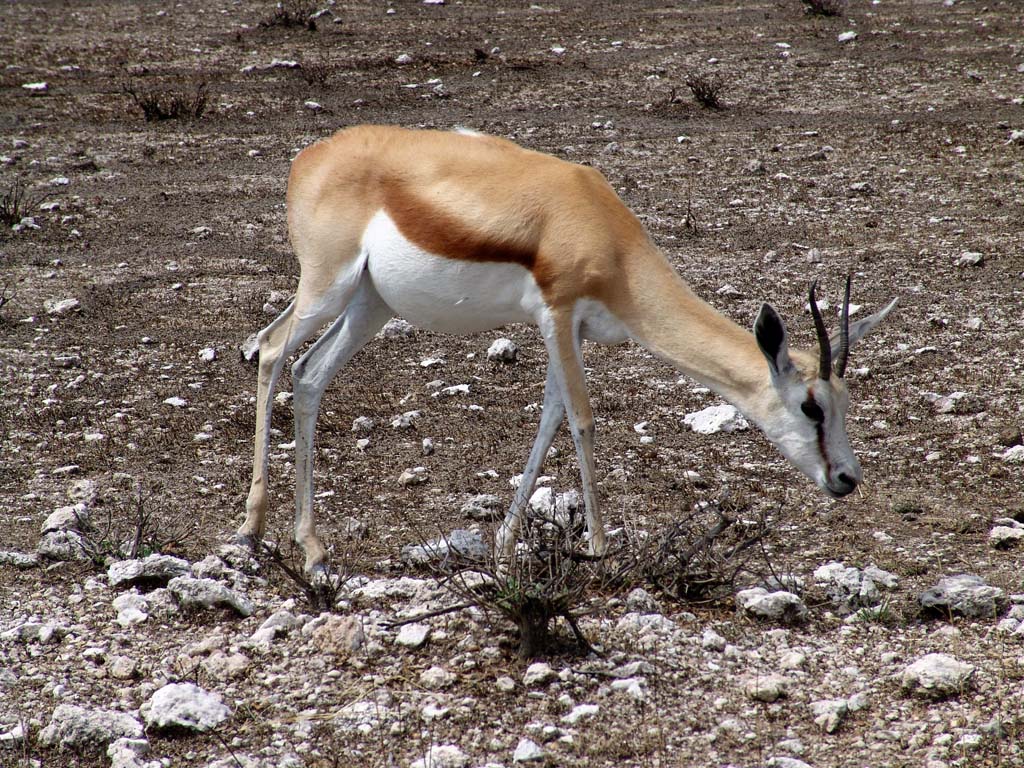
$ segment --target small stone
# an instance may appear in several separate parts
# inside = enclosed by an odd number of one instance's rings
[[[566,715],[561,720],[570,725],[575,725],[584,720],[591,720],[599,711],[599,706],[594,704],[581,704],[576,706]]]
[[[140,707],[140,712],[148,727],[159,730],[166,729],[183,729],[201,732],[210,731],[228,719],[231,713],[218,694],[208,692],[191,683],[173,683],[164,686],[155,692],[149,700]]]
[[[753,700],[768,703],[773,702],[788,695],[789,680],[783,676],[774,674],[749,678],[744,685],[744,690],[747,696]]]
[[[641,587],[636,587],[626,597],[626,606],[628,610],[643,613],[660,613],[662,609],[657,600]]]
[[[391,423],[392,429],[408,429],[413,427],[415,421],[422,415],[420,411],[414,410],[402,414],[394,418]]]
[[[24,90],[28,91],[34,94],[41,94],[47,92],[49,87],[48,82],[33,82],[29,83],[26,83],[21,86]]]
[[[110,676],[115,679],[122,680],[127,680],[134,679],[138,674],[138,665],[135,660],[127,656],[121,655],[113,656],[109,661],[108,668]]]
[[[253,614],[254,607],[250,601],[225,585],[212,579],[199,579],[188,576],[180,576],[170,580],[167,587],[184,609],[197,609],[230,608],[244,618]]]
[[[216,348],[208,347],[200,350],[198,354],[199,359],[206,363],[213,362],[217,356]]]
[[[465,768],[469,763],[469,757],[463,753],[459,747],[454,745],[431,745],[423,758],[418,759],[411,764],[410,768]]]
[[[376,423],[374,419],[366,416],[360,416],[353,420],[351,430],[352,432],[361,433],[369,433],[376,427]]]
[[[738,609],[747,614],[756,618],[785,623],[796,623],[806,619],[808,611],[806,606],[799,596],[787,591],[780,591],[770,592],[761,586],[740,591],[736,596],[736,602]]]
[[[471,519],[485,521],[496,519],[502,515],[502,504],[500,499],[496,495],[490,494],[481,494],[470,497],[462,506],[460,512],[465,516]]]
[[[419,680],[424,687],[430,690],[441,690],[449,687],[454,684],[457,678],[455,674],[444,668],[439,666],[432,666],[421,673]]]
[[[156,584],[167,585],[171,579],[189,574],[192,566],[188,561],[172,556],[160,554],[153,554],[143,559],[117,561],[110,566],[107,573],[108,583],[113,587],[118,587],[136,584],[152,585]]]
[[[811,702],[810,707],[815,723],[827,733],[834,733],[850,710],[847,699],[831,699]]]
[[[163,403],[172,407],[178,408],[187,405],[187,401],[181,397],[175,396],[164,399]]]
[[[395,640],[396,644],[406,647],[413,648],[420,648],[425,644],[430,634],[431,630],[429,625],[417,623],[410,623],[402,626]]]
[[[749,424],[734,406],[727,404],[711,406],[700,411],[688,414],[684,418],[684,423],[694,431],[700,434],[714,434],[720,432],[729,432],[749,429]]]
[[[854,31],[845,31],[847,32],[840,33],[837,37],[838,42],[845,43],[854,41],[857,37],[857,33]]]
[[[227,653],[218,649],[201,662],[202,669],[214,679],[222,681],[240,677],[250,666],[250,659],[242,653]]]
[[[43,535],[37,547],[38,558],[60,562],[75,561],[85,561],[89,559],[88,550],[89,546],[80,534],[75,531],[53,531]]]
[[[40,528],[40,534],[46,534],[58,531],[77,531],[88,530],[89,524],[90,512],[84,503],[80,502],[74,505],[60,507],[48,516]]]
[[[1024,463],[1024,445],[1015,445],[1008,448],[1001,455],[1002,461],[1008,463]]]
[[[413,60],[412,56],[406,53],[398,55],[394,60],[396,64],[403,65],[410,64]]]
[[[1014,526],[1002,525],[998,525],[992,528],[989,534],[989,539],[990,543],[994,548],[1001,549],[1008,549],[1017,545],[1024,541],[1024,525],[1018,524]]]
[[[510,693],[514,691],[516,687],[515,681],[510,676],[501,676],[496,679],[495,684],[496,689],[503,693]]]
[[[985,259],[981,253],[969,251],[964,251],[959,257],[956,262],[957,267],[967,267],[980,266]]]
[[[557,673],[552,669],[550,665],[544,662],[537,662],[529,665],[522,680],[525,687],[534,687],[544,685],[557,678]]]
[[[413,336],[416,328],[406,321],[400,318],[391,318],[384,326],[377,336],[388,339],[394,339],[407,338]]]
[[[516,362],[518,354],[518,346],[508,338],[499,338],[493,342],[487,351],[487,357],[489,361],[510,364]]]
[[[944,698],[963,692],[969,685],[976,668],[971,665],[962,663],[947,654],[931,653],[919,659],[904,669],[901,675],[902,687],[912,693],[927,698]]]
[[[41,731],[38,738],[41,745],[77,752],[100,745],[108,744],[120,738],[142,738],[144,734],[143,726],[136,718],[126,713],[108,710],[88,709],[73,705],[62,704],[57,706],[52,715],[50,724]]]
[[[543,762],[546,758],[544,750],[535,742],[527,738],[523,738],[519,742],[512,756],[513,763]]]
[[[44,308],[47,314],[57,316],[65,315],[80,308],[80,303],[78,299],[74,298],[67,298],[65,299],[51,299],[44,301]]]
[[[356,616],[340,616],[331,614],[312,631],[312,645],[321,652],[335,655],[342,658],[346,658],[362,648],[365,643],[365,635],[361,620]]]
[[[420,466],[404,470],[401,474],[398,479],[399,484],[405,487],[408,487],[421,484],[425,482],[429,479],[426,467]]]
[[[940,617],[948,618],[952,614],[961,615],[969,618],[992,619],[999,615],[1006,606],[1007,600],[1005,593],[1002,589],[988,585],[978,576],[970,574],[961,574],[942,579],[934,586],[919,595],[919,602],[924,610]]]
[[[721,652],[725,650],[727,643],[726,639],[712,629],[704,629],[701,643],[703,648],[717,652]]]
[[[484,560],[488,557],[490,550],[480,533],[463,529],[455,529],[449,535],[424,544],[406,545],[402,550],[400,555],[403,562],[412,565],[423,565],[430,562],[442,562],[452,557],[458,557],[477,561]]]

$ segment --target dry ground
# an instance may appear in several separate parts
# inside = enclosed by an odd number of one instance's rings
[[[611,526],[661,527],[725,485],[755,512],[772,515],[771,558],[778,569],[804,576],[829,559],[886,568],[902,578],[888,621],[849,632],[818,610],[808,627],[784,632],[790,644],[821,651],[791,704],[751,704],[723,671],[714,680],[678,659],[659,668],[654,708],[606,704],[600,720],[549,759],[552,765],[762,765],[785,737],[802,737],[813,766],[923,765],[931,741],[877,735],[914,719],[941,736],[1001,718],[1011,736],[938,756],[967,765],[1024,765],[1007,743],[1021,737],[1024,653],[982,621],[940,634],[916,615],[915,595],[944,575],[971,571],[1011,593],[1023,593],[1018,552],[994,551],[986,541],[992,519],[1022,515],[1021,466],[1000,459],[1021,426],[1024,261],[1024,144],[1009,139],[1024,124],[1024,8],[1015,1],[853,0],[838,19],[808,15],[798,0],[735,2],[338,2],[309,29],[260,24],[274,14],[272,2],[134,3],[6,3],[0,14],[0,194],[20,178],[34,202],[60,205],[31,211],[39,228],[0,236],[0,456],[2,549],[32,551],[42,522],[77,478],[95,480],[101,508],[123,523],[138,489],[176,552],[199,561],[240,522],[251,457],[255,371],[237,355],[242,340],[272,319],[263,308],[273,291],[293,291],[298,277],[286,240],[283,205],[288,163],[298,149],[348,124],[374,122],[487,131],[602,170],[697,292],[744,325],[770,300],[805,344],[812,338],[804,290],[817,277],[834,308],[844,274],[854,274],[854,301],[871,310],[899,294],[898,313],[855,351],[849,430],[867,476],[863,492],[839,503],[825,499],[755,432],[702,437],[683,428],[681,416],[716,401],[636,346],[586,351],[598,427],[600,494]],[[470,493],[508,494],[535,432],[545,366],[542,346],[532,328],[506,329],[522,350],[517,366],[496,366],[483,353],[494,337],[453,338],[426,333],[370,344],[329,390],[321,414],[316,484],[323,537],[370,575],[391,574],[400,548],[422,532],[464,525],[457,510]],[[483,658],[452,698],[474,700],[467,713],[389,734],[311,742],[303,753],[308,764],[406,765],[431,742],[457,742],[478,763],[505,762],[530,720],[558,718],[556,701],[495,691],[493,676],[518,669],[512,649]],[[69,564],[52,569],[0,570],[0,630],[49,603],[95,645],[114,616],[108,602],[83,619],[70,607],[91,569]],[[886,675],[924,649],[951,651],[981,666],[979,694],[933,705],[907,704]],[[76,645],[68,651],[0,649],[16,676],[0,706],[5,729],[18,717],[48,723],[53,675],[75,679]],[[874,688],[876,704],[834,735],[820,735],[803,700],[826,697],[813,686],[851,659]],[[249,713],[224,734],[235,752],[276,756],[293,749],[280,738],[298,705],[268,704],[236,683],[234,705]],[[322,712],[368,686],[413,696],[415,671],[458,654],[459,624],[446,638],[401,661],[410,671],[373,682],[364,664],[322,681]],[[127,91],[195,93],[203,83],[209,100],[200,119],[147,122]],[[699,608],[693,636],[712,624],[738,646],[771,659],[772,630],[738,620],[723,603]],[[133,629],[142,668],[158,668],[167,647],[214,631],[219,620],[199,617],[182,626]],[[181,737],[154,741],[155,757],[190,766],[228,754],[216,738]],[[290,453],[279,449],[273,462],[273,534],[285,540],[292,495]],[[378,426],[365,453],[355,450],[351,420],[367,415],[381,424],[414,407],[424,412],[415,436]],[[85,673],[72,687],[79,702],[114,707],[124,683]],[[720,74],[727,86],[721,111],[698,106],[683,82],[692,73]],[[560,490],[578,482],[570,440],[563,434],[547,470]],[[98,762],[44,751],[32,745],[0,753],[3,764]],[[343,544],[336,523],[349,515],[366,522],[369,535],[355,546]],[[468,398],[433,399],[427,383],[472,384]],[[402,469],[426,465],[430,482],[407,490],[395,482]],[[302,676],[285,648],[266,663],[293,683]],[[264,596],[274,606],[296,593],[291,584],[273,579]],[[743,726],[727,737],[705,739],[730,712]],[[290,439],[290,410],[282,406],[273,417],[282,444]],[[44,301],[78,298],[78,310],[49,316]],[[632,425],[647,420],[654,447],[642,447]],[[600,642],[631,657],[635,649],[608,636]],[[944,414],[933,400],[967,392]],[[228,631],[244,636],[260,624],[255,618]],[[979,264],[957,265],[965,251],[982,255]],[[447,361],[439,370],[418,366],[428,356]],[[690,487],[686,470],[706,478],[705,488]],[[434,439],[435,454],[422,457],[421,438]],[[21,86],[46,81],[41,95]]]

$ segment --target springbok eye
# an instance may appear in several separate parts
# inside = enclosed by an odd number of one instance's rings
[[[805,416],[816,423],[823,423],[825,419],[824,413],[820,406],[813,400],[803,401],[801,405],[801,409]]]

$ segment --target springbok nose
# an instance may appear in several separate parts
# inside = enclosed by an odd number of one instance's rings
[[[845,496],[853,492],[858,484],[858,478],[845,472],[840,472],[835,477],[834,481],[830,486],[830,490],[838,497]]]

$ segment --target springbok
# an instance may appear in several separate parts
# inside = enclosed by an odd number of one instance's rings
[[[287,188],[287,226],[302,271],[294,300],[259,336],[259,364],[253,476],[238,540],[252,547],[264,535],[268,503],[267,459],[273,390],[286,359],[325,325],[331,325],[293,366],[296,485],[295,539],[305,553],[307,573],[322,574],[326,554],[315,533],[312,499],[314,431],[322,394],[340,369],[396,314],[422,328],[456,334],[481,332],[511,323],[532,323],[539,328],[549,355],[541,423],[511,507],[495,538],[498,557],[511,557],[525,510],[553,438],[567,412],[581,473],[589,553],[600,556],[607,545],[595,493],[594,424],[580,353],[581,339],[614,345],[630,338],[737,406],[792,463],[835,499],[853,492],[863,477],[844,425],[849,399],[843,379],[849,348],[887,316],[896,300],[874,315],[849,324],[849,280],[838,335],[830,342],[811,286],[809,299],[819,344],[817,356],[790,348],[783,320],[769,304],[763,304],[750,334],[693,294],[599,171],[519,147],[508,140],[472,133],[362,126],[346,129],[301,151],[293,162]]]

